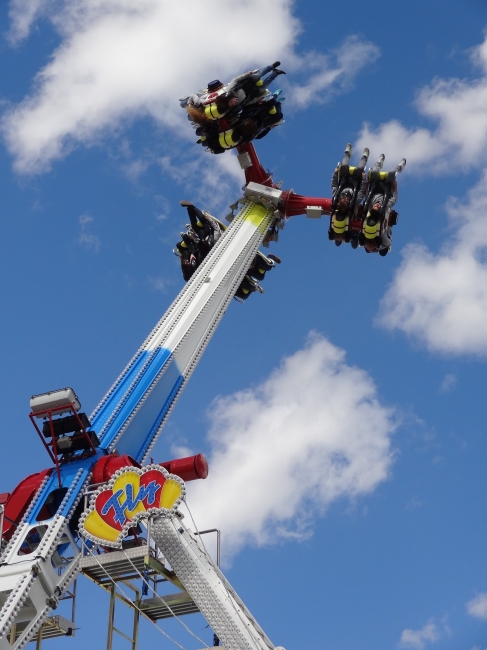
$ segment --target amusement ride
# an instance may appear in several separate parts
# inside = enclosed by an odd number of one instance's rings
[[[200,611],[214,632],[214,643],[228,650],[272,650],[276,648],[219,568],[220,530],[201,531],[184,520],[179,506],[185,498],[185,481],[206,479],[209,469],[203,454],[147,465],[150,454],[184,388],[229,305],[239,290],[261,246],[277,240],[289,217],[300,215],[315,219],[331,213],[330,229],[333,225],[333,199],[307,197],[282,188],[262,166],[252,143],[240,141],[224,148],[235,148],[246,180],[242,196],[230,206],[229,222],[176,298],[90,416],[81,411],[81,403],[71,387],[32,396],[29,416],[51,460],[51,466],[25,478],[9,493],[0,494],[0,535],[2,546],[0,565],[0,650],[19,650],[32,641],[39,650],[46,638],[75,635],[76,585],[80,573],[110,593],[107,650],[113,649],[115,635],[121,635],[136,650],[140,618],[154,622],[175,617],[190,631],[182,618]],[[129,607],[133,615],[132,637],[115,628],[116,602]],[[205,534],[217,534],[217,561],[209,556],[202,539]],[[71,601],[71,619],[55,613],[60,601]],[[218,133],[228,133],[231,120],[217,112]],[[203,107],[214,104],[215,92],[199,95]],[[173,584],[176,593],[160,594],[161,583]],[[349,222],[357,230],[360,226],[356,216]],[[180,647],[160,626],[163,635]]]

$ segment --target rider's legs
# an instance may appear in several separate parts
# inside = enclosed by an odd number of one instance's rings
[[[198,236],[203,237],[207,235],[212,230],[210,225],[203,212],[193,205],[187,205],[187,209],[191,225],[194,231]]]
[[[394,171],[397,173],[401,173],[404,168],[406,164],[406,160],[404,157],[398,164],[395,168]]]
[[[352,153],[352,144],[348,143],[345,149],[344,154],[341,165],[345,166],[349,165]]]
[[[385,155],[383,154],[382,153],[376,162],[372,170],[373,171],[379,171],[382,169],[385,158]]]
[[[369,149],[365,148],[363,152],[362,156],[357,166],[357,169],[361,169],[362,171],[364,170],[368,160],[369,154]]]

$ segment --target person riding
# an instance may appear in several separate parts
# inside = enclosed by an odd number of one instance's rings
[[[283,115],[281,103],[285,98],[278,97],[279,91],[278,92],[261,99],[256,103],[248,105],[242,110],[241,119],[251,118],[258,126],[259,132],[254,139],[261,139],[275,126],[283,122]]]
[[[191,121],[201,126],[206,125],[225,116],[228,112],[237,107],[238,103],[238,98],[235,92],[229,91],[218,96],[215,101],[205,105],[196,106],[192,104],[186,105],[186,110]]]
[[[337,165],[332,175],[331,186],[333,194],[332,199],[332,207],[330,217],[330,225],[328,233],[330,240],[334,240],[336,245],[340,246],[342,241],[350,241],[349,227],[351,219],[357,216],[359,206],[365,196],[367,189],[367,181],[364,170],[369,156],[369,149],[365,148],[359,163],[355,168],[349,165],[352,152],[352,145],[348,143],[345,150],[342,163]]]
[[[278,69],[280,62],[276,61],[275,63],[262,69],[247,72],[232,80],[226,88],[226,92],[235,92],[238,100],[238,105],[242,105],[257,100],[266,94],[269,86],[279,75],[286,74],[283,70]]]
[[[181,106],[187,110],[189,118],[197,124],[202,125],[210,121],[222,118],[230,112],[235,111],[246,103],[254,101],[267,93],[267,89],[274,79],[285,72],[277,69],[281,62],[277,61],[273,65],[245,73],[236,77],[225,86],[218,80],[210,82],[206,93],[201,91],[180,101]]]
[[[200,210],[189,201],[181,200],[180,206],[187,208],[190,224],[187,224],[188,233],[181,233],[182,241],[176,245],[177,253],[181,260],[181,266],[184,278],[187,282],[208,254],[225,229],[224,225],[207,213]]]
[[[281,262],[280,258],[274,254],[270,254],[266,256],[259,251],[254,258],[247,272],[249,276],[260,282],[264,279],[267,272],[274,268],[276,264],[280,264]]]
[[[181,233],[182,241],[176,244],[176,248],[174,252],[180,257],[181,268],[184,280],[187,282],[192,276],[200,264],[203,258],[201,256],[197,241],[187,233]]]
[[[239,299],[241,301],[245,301],[250,295],[256,291],[262,293],[264,292],[257,281],[256,281],[248,275],[246,275],[240,285],[235,294],[235,298]]]
[[[264,292],[260,284],[268,271],[274,268],[276,264],[280,264],[281,262],[280,258],[276,255],[270,254],[267,257],[259,251],[254,258],[246,274],[235,295],[235,297],[241,301],[245,301],[254,291]]]
[[[282,92],[280,90],[272,94],[269,93],[266,97],[259,99],[257,103],[252,103],[244,107],[242,111],[228,119],[226,118],[228,128],[221,129],[221,124],[217,121],[208,122],[196,128],[196,134],[201,137],[203,143],[205,139],[216,140],[222,132],[237,128],[243,124],[248,119],[252,120],[257,126],[258,131],[255,136],[252,132],[249,139],[244,141],[250,141],[250,139],[260,139],[266,136],[270,130],[284,121],[283,116],[281,103],[284,99],[277,96]]]
[[[404,157],[393,171],[387,172],[381,172],[385,157],[382,153],[374,167],[369,173],[369,188],[364,204],[364,217],[362,229],[361,242],[368,253],[378,252],[381,256],[387,255],[392,245],[392,226],[396,224],[398,216],[392,209],[397,200],[398,194],[396,175],[401,173],[407,163]]]
[[[223,153],[227,150],[235,147],[240,144],[249,142],[255,138],[259,131],[259,128],[255,121],[247,119],[233,127],[223,132],[212,132],[207,135],[203,134],[197,142],[207,147],[212,153],[217,154]]]
[[[198,241],[199,249],[204,259],[221,235],[223,226],[218,225],[218,222],[206,213],[200,210],[189,201],[181,200],[179,205],[186,207],[190,221],[191,228],[197,237]]]
[[[225,85],[219,80],[217,79],[209,82],[206,89],[198,91],[192,95],[179,99],[181,108],[185,108],[188,104],[196,106],[202,105],[215,98],[224,91]]]

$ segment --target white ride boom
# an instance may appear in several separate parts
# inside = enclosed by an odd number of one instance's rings
[[[191,279],[186,285],[91,416],[91,424],[102,440],[96,455],[67,463],[60,466],[60,481],[55,471],[46,477],[0,558],[0,650],[20,650],[31,640],[79,571],[79,538],[69,530],[70,520],[89,481],[93,465],[107,453],[128,454],[141,463],[147,458],[179,396],[247,271],[269,228],[279,217],[277,207],[282,191],[249,182],[238,214]],[[172,533],[162,525],[154,526],[160,546],[177,573],[181,571],[181,580],[228,650],[255,648],[266,650],[274,648],[220,572],[201,551],[184,527],[182,533]],[[60,505],[51,517],[43,518],[47,504],[52,504],[54,497]],[[23,622],[21,634],[16,634],[15,626]],[[181,544],[178,552],[175,536]]]

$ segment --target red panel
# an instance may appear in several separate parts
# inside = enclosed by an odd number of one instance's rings
[[[296,194],[292,191],[283,191],[279,208],[282,217],[288,217],[305,214],[307,206],[319,206],[326,214],[330,213],[332,199],[328,198],[323,198],[309,197]],[[255,149],[252,143],[237,146],[238,153],[248,152],[253,165],[245,170],[245,174],[246,184],[253,182],[272,187],[277,187],[273,182],[272,175],[264,169],[259,159]]]
[[[9,496],[10,498],[10,493],[6,492],[7,493],[0,493],[0,505],[4,505],[7,503]]]
[[[205,479],[208,475],[208,464],[204,455],[200,453],[194,456],[169,461],[159,464],[169,472],[178,476],[185,481],[189,481],[199,479]],[[93,485],[107,482],[115,473],[115,472],[123,467],[130,466],[140,467],[140,464],[128,455],[119,456],[115,454],[111,454],[99,459],[93,470],[91,484]]]
[[[115,472],[123,467],[130,466],[141,467],[139,463],[129,456],[127,455],[118,456],[117,454],[111,454],[100,458],[94,466],[91,483],[93,485],[107,482],[115,473]]]
[[[247,152],[249,155],[253,165],[245,170],[245,174],[246,184],[253,182],[272,187],[274,186],[272,179],[272,175],[263,168],[258,157],[254,147],[251,143],[239,145],[236,150],[240,153]]]
[[[189,481],[199,479],[205,479],[208,475],[208,464],[204,454],[198,454],[198,455],[165,462],[159,464],[169,472],[178,476],[185,481]]]
[[[306,213],[306,207],[310,206],[319,206],[326,214],[330,214],[332,198],[320,198],[303,196],[286,191],[284,191],[281,198],[282,206],[280,204],[280,212],[283,217],[289,217],[298,215],[302,215]]]
[[[194,457],[195,459],[195,469],[199,479],[206,479],[208,475],[209,469],[207,460],[204,455],[200,453]]]
[[[5,510],[5,516],[3,532],[3,538],[9,540],[15,529],[15,525],[11,522],[19,523],[26,511],[36,492],[46,476],[54,470],[50,468],[37,473],[33,474],[24,479],[12,492],[6,503]]]

